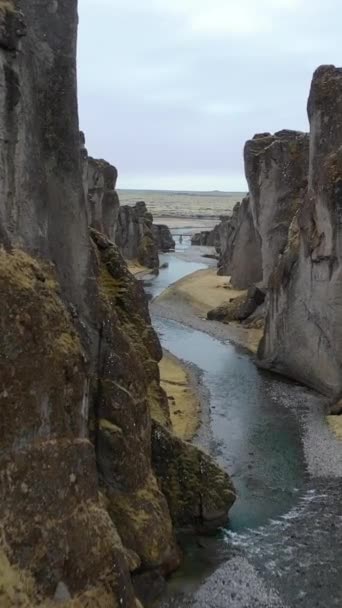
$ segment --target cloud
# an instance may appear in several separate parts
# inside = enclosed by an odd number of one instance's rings
[[[273,131],[283,128],[307,129],[306,102],[313,70],[321,63],[340,63],[340,27],[342,8],[340,0],[312,0],[308,3],[301,0],[117,0],[96,0],[97,11],[92,0],[79,0],[80,21],[78,66],[79,70],[79,100],[81,124],[87,135],[88,147],[92,155],[104,157],[118,166],[121,177],[121,187],[144,182],[144,187],[165,184],[185,188],[187,179],[191,189],[197,181],[202,190],[206,182],[209,190],[224,186],[229,191],[239,182],[244,190],[242,151],[245,140],[258,131]]]

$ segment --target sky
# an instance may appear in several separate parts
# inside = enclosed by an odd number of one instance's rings
[[[342,0],[79,0],[79,33],[78,56],[79,104],[81,129],[85,131],[89,154],[109,161],[119,169],[119,188],[245,191],[246,187],[243,164],[243,148],[245,141],[258,132],[273,132],[285,128],[308,130],[306,104],[313,71],[321,64],[342,65]]]

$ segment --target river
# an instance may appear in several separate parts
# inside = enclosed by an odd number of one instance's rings
[[[224,606],[251,608],[255,606],[313,607],[328,608],[342,604],[342,581],[338,574],[342,561],[342,511],[340,505],[341,482],[336,473],[330,480],[309,474],[303,441],[311,402],[316,404],[315,415],[321,416],[317,396],[298,384],[285,381],[256,367],[250,354],[228,340],[219,340],[202,331],[188,327],[180,322],[153,315],[153,321],[164,348],[196,369],[209,399],[207,424],[210,432],[210,451],[231,476],[238,492],[238,498],[225,528],[211,538],[181,537],[185,553],[184,567],[171,579],[163,606],[182,608],[188,606],[220,608]],[[176,254],[165,254],[161,260],[169,265],[161,270],[159,276],[149,280],[146,287],[151,297],[159,296],[171,283],[207,265],[182,259]],[[188,243],[183,243],[180,249],[185,250]]]

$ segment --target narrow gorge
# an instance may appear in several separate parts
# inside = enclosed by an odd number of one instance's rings
[[[117,168],[102,158],[92,158],[78,115],[77,64],[78,0],[0,0],[0,289],[2,305],[0,315],[0,604],[1,608],[227,608],[334,608],[342,598],[341,567],[342,513],[340,502],[342,467],[342,384],[341,287],[342,69],[323,65],[313,75],[308,107],[310,134],[289,130],[257,134],[245,144],[244,163],[249,192],[215,227],[195,230],[187,217],[172,230],[172,217],[151,213],[150,205],[136,197],[133,204],[121,203]]]
[[[44,2],[23,0],[15,4],[3,1],[0,6],[1,91],[2,159],[0,213],[1,256],[0,277],[2,299],[0,351],[1,403],[1,550],[0,593],[2,607],[19,606],[140,606],[133,586],[146,571],[159,578],[175,570],[181,559],[175,536],[175,527],[217,526],[224,522],[236,496],[228,476],[204,453],[173,436],[169,419],[167,398],[160,385],[158,363],[162,355],[159,341],[152,327],[143,288],[129,272],[117,246],[112,243],[122,214],[115,191],[116,170],[105,162],[88,159],[78,123],[76,77],[77,1]],[[142,237],[142,250],[147,251],[152,241],[151,218],[138,206],[137,230],[146,229]],[[157,264],[157,253],[151,261],[150,254],[138,261]],[[128,218],[128,233],[135,221]],[[125,239],[118,244],[125,251]]]

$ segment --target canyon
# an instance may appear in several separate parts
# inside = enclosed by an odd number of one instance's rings
[[[257,135],[246,143],[244,154],[246,175],[250,191],[250,195],[235,207],[231,218],[223,220],[213,233],[220,235],[219,252],[219,274],[230,276],[231,286],[236,289],[245,290],[255,286],[265,292],[266,301],[261,313],[265,318],[265,332],[258,353],[259,365],[300,381],[330,397],[333,404],[339,401],[341,392],[340,279],[340,204],[339,197],[341,176],[340,157],[341,138],[340,119],[342,111],[342,72],[333,66],[322,66],[314,73],[308,104],[310,134],[287,130],[272,135],[265,133]],[[233,319],[235,303],[230,301],[225,308],[210,313],[209,318]],[[257,302],[252,312],[259,306]]]
[[[170,262],[182,278],[189,272],[184,251],[163,255],[177,246],[167,225],[154,223],[145,201],[121,206],[117,188],[118,170],[109,162],[89,156],[78,118],[76,52],[78,22],[77,1],[0,0],[0,143],[1,161],[0,184],[0,409],[0,604],[5,608],[141,608],[152,604],[165,588],[165,580],[186,562],[186,541],[195,544],[195,570],[199,553],[212,544],[215,548],[214,573],[205,571],[199,593],[163,600],[170,608],[235,606],[284,607],[281,594],[294,604],[315,591],[318,607],[326,606],[324,592],[315,588],[319,574],[307,572],[299,558],[293,573],[280,549],[316,554],[323,543],[331,565],[340,534],[338,498],[342,459],[337,440],[321,431],[323,465],[311,445],[307,447],[304,426],[295,416],[322,416],[321,405],[340,413],[342,352],[341,317],[342,68],[321,65],[313,76],[308,105],[310,134],[290,130],[257,134],[245,144],[244,158],[249,194],[211,231],[202,231],[193,237],[193,245],[216,247],[224,304],[195,316],[188,297],[178,308],[173,283],[155,275]],[[161,384],[160,365],[164,347],[188,362],[188,374],[201,389],[202,421],[194,441],[186,441],[174,432],[169,398]],[[314,509],[307,514],[312,538],[307,536],[301,519],[301,529],[275,528],[301,492],[300,513],[311,506],[318,491],[323,527]],[[259,330],[263,334],[254,363],[247,351],[234,347],[233,323]],[[285,574],[295,581],[289,590],[279,574],[265,572],[281,555]],[[234,553],[234,546],[251,537],[255,561]],[[260,564],[258,554],[268,555],[262,527],[266,527],[278,554]],[[144,284],[128,270],[131,262],[155,277]],[[329,590],[335,573],[327,561],[318,566]],[[262,370],[273,371],[308,387],[284,382]],[[208,266],[192,262],[207,279]],[[303,571],[308,584],[302,597]],[[297,535],[300,541],[296,549],[290,544]]]
[[[125,234],[116,246],[120,215],[130,232],[132,224],[143,227],[141,263],[158,264],[150,249],[151,220],[140,203],[132,214],[120,208],[115,190],[116,170],[106,162],[88,159],[84,138],[79,131],[76,86],[77,1],[42,4],[39,0],[22,0],[15,4],[5,1],[0,4],[1,118],[2,137],[0,146],[2,162],[0,212],[0,281],[2,298],[0,352],[1,460],[1,497],[0,592],[2,606],[119,606],[140,607],[134,584],[145,571],[161,578],[179,566],[180,554],[175,535],[177,524],[191,528],[221,525],[236,497],[230,478],[205,453],[172,435],[167,398],[160,385],[158,362],[163,353],[151,323],[143,287],[132,277],[120,252],[126,248]]]

